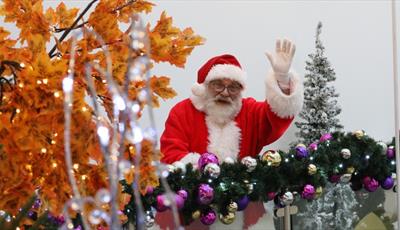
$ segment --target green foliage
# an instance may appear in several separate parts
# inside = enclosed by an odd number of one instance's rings
[[[305,158],[298,158],[294,148],[287,153],[279,151],[282,161],[278,167],[271,166],[266,162],[258,160],[256,169],[250,173],[246,171],[247,167],[239,162],[232,164],[224,163],[220,164],[221,173],[219,177],[214,179],[196,169],[190,164],[186,165],[186,171],[185,175],[179,169],[169,174],[167,180],[174,192],[184,189],[188,192],[188,197],[181,212],[184,225],[193,222],[192,213],[198,210],[203,211],[212,208],[223,214],[227,213],[227,206],[230,202],[235,201],[246,195],[253,201],[268,201],[267,193],[274,192],[279,196],[286,191],[301,193],[305,185],[309,184],[315,187],[324,187],[329,177],[349,173],[349,169],[353,168],[351,183],[360,185],[364,176],[369,176],[381,181],[395,172],[395,167],[392,163],[393,159],[387,159],[386,153],[379,144],[367,135],[358,136],[351,133],[336,132],[332,134],[332,139],[318,143],[317,151],[309,149],[309,156]],[[214,188],[214,201],[209,205],[202,205],[197,202],[197,189],[203,182]],[[151,207],[156,207],[157,197],[165,192],[162,187],[158,187],[151,193],[141,197],[145,210],[151,212]],[[129,220],[134,223],[135,213],[135,205],[132,187],[122,180],[123,192],[131,194],[131,199],[124,212],[128,215]],[[345,160],[340,153],[343,148],[351,150],[351,157]],[[317,172],[312,175],[308,174],[308,164],[313,164],[317,166]],[[251,183],[254,189],[250,192],[248,188]]]

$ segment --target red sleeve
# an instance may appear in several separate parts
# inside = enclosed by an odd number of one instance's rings
[[[188,140],[188,135],[185,134],[184,123],[183,125],[185,119],[183,119],[184,114],[179,113],[180,109],[178,107],[182,105],[178,104],[171,110],[165,124],[165,129],[160,139],[160,145],[163,156],[161,160],[162,162],[170,164],[183,158],[188,152],[189,145]]]
[[[256,147],[257,145],[257,151],[260,151],[264,146],[272,143],[281,137],[290,125],[294,118],[294,117],[287,118],[283,118],[279,117],[276,113],[272,111],[268,103],[264,101],[265,102],[258,102],[251,98],[248,98],[249,104],[249,112],[251,115],[247,118],[252,120],[247,122],[253,127],[255,132],[252,136],[257,140]]]

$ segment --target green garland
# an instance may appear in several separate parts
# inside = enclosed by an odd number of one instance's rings
[[[289,191],[298,196],[302,193],[305,185],[312,185],[317,190],[314,199],[318,197],[328,180],[335,183],[344,174],[351,175],[350,183],[354,191],[362,188],[364,177],[370,177],[379,182],[383,181],[395,172],[395,159],[390,159],[386,154],[385,145],[374,140],[360,131],[352,133],[346,133],[339,132],[333,133],[331,139],[318,141],[314,145],[314,150],[308,148],[309,153],[307,157],[298,157],[296,148],[292,148],[288,153],[277,151],[282,158],[279,166],[257,159],[257,166],[252,172],[248,172],[246,166],[240,162],[232,163],[220,163],[220,174],[216,179],[196,169],[190,164],[186,165],[186,172],[179,168],[170,172],[167,180],[173,191],[177,192],[183,189],[189,194],[180,212],[184,226],[198,218],[195,213],[201,213],[211,209],[215,210],[223,216],[229,213],[228,205],[246,196],[252,201],[266,201],[272,199],[271,194],[275,194],[274,198],[277,205],[284,205],[281,201],[283,193]],[[157,203],[157,196],[164,194],[165,190],[160,186],[142,196],[142,202],[147,215],[151,218]],[[209,184],[214,190],[214,198],[210,205],[198,204],[197,197],[199,184]],[[125,207],[124,212],[128,217],[129,222],[135,223],[135,205],[132,186],[122,180],[123,192],[131,194],[131,200]],[[351,155],[344,158],[341,152],[344,148],[350,150]],[[309,164],[315,165],[317,170],[310,174],[309,170]]]

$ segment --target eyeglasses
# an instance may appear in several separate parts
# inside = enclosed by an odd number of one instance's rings
[[[235,82],[231,84],[227,85],[226,85],[221,81],[218,80],[214,81],[210,81],[208,84],[211,89],[218,93],[224,92],[225,88],[227,89],[229,94],[234,95],[238,94],[242,89],[243,88],[239,83],[235,83]]]

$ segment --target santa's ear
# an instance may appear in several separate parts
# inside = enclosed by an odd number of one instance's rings
[[[200,83],[196,83],[192,86],[191,90],[193,94],[194,95],[200,97],[201,97],[205,96],[206,92],[206,88],[204,84],[205,83],[199,84]]]

